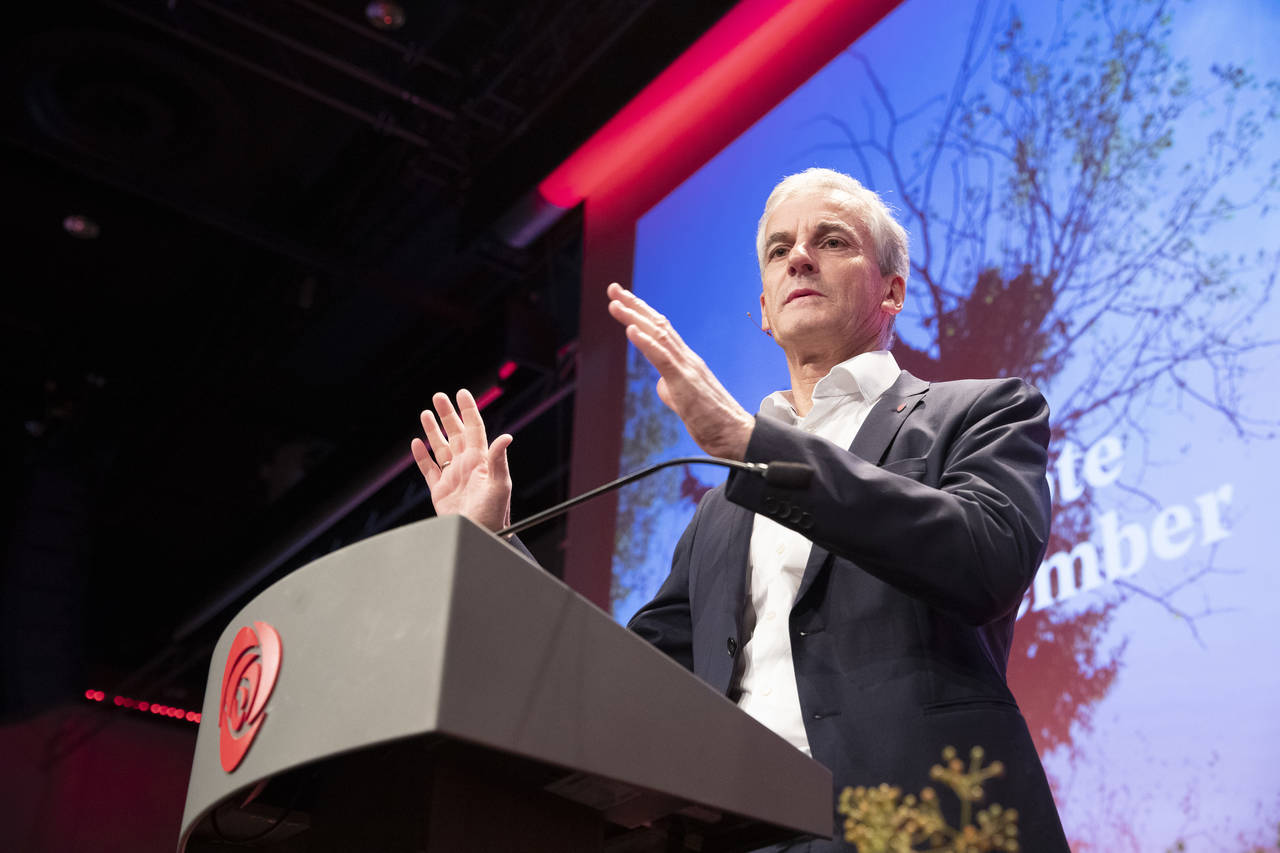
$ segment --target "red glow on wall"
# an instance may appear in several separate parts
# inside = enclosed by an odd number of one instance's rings
[[[544,200],[568,209],[618,179],[620,174],[638,174],[667,158],[674,147],[698,146],[711,140],[715,150],[731,139],[725,137],[725,122],[766,91],[772,105],[819,69],[852,40],[894,6],[900,0],[743,0],[693,45],[538,186]]]
[[[516,371],[519,368],[516,362],[508,360],[501,365],[498,371],[498,375],[500,380],[504,381],[511,377]]]

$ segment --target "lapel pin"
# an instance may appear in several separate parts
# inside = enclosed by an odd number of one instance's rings
[[[900,413],[901,412],[905,409],[906,405],[905,403],[901,403],[896,409],[896,411]]]

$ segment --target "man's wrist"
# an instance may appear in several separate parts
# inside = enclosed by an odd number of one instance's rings
[[[742,416],[731,432],[726,438],[721,452],[715,454],[722,457],[738,461],[745,461],[746,453],[755,424],[755,418],[744,411]]]

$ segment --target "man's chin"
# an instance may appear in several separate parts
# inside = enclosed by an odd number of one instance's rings
[[[778,324],[781,328],[794,334],[810,334],[831,332],[848,325],[842,318],[836,316],[830,305],[811,297],[801,297],[786,305]]]
[[[774,340],[786,349],[795,343],[809,349],[828,341],[835,342],[842,333],[828,321],[822,323],[822,318],[814,317],[797,322],[789,322],[774,330]]]

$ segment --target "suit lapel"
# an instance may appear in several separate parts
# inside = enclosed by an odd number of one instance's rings
[[[906,419],[921,401],[930,385],[903,371],[896,381],[878,400],[859,429],[850,448],[850,452],[862,459],[880,465],[892,441]]]
[[[889,447],[906,419],[923,399],[929,387],[928,383],[918,379],[904,370],[890,388],[881,395],[860,427],[850,448],[850,452],[862,459],[880,465]],[[818,574],[830,561],[830,552],[814,543],[796,597],[796,602],[800,601],[813,584]]]
[[[727,538],[724,565],[729,568],[726,591],[725,602],[735,623],[740,622],[747,595],[747,584],[750,571],[749,559],[751,538],[753,530],[754,514],[748,510],[726,501],[726,505],[733,508],[734,512],[730,524],[730,532]]]

